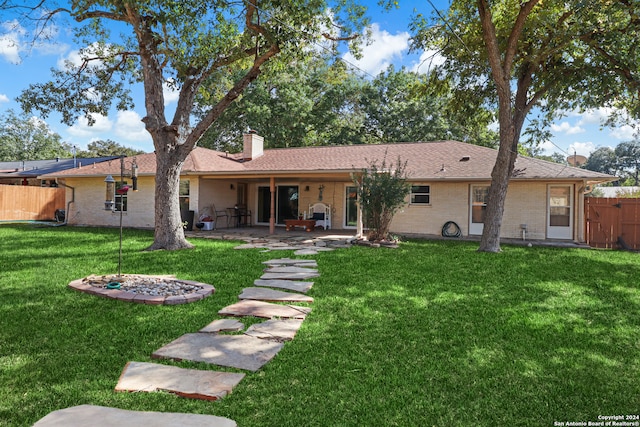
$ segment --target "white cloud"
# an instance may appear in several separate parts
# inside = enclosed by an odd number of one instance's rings
[[[569,135],[584,133],[586,130],[579,125],[571,126],[568,122],[564,121],[559,124],[552,124],[551,129],[553,132],[562,133]]]
[[[58,69],[63,70],[67,70],[70,68],[76,68],[81,66],[85,60],[90,60],[87,65],[93,69],[96,69],[102,67],[104,61],[94,58],[103,57],[117,51],[110,45],[101,45],[97,43],[94,43],[82,49],[69,51],[66,56],[60,57],[57,62]]]
[[[578,125],[592,124],[596,124],[600,125],[613,113],[613,109],[606,107],[600,107],[602,108],[588,110],[582,113],[575,112],[571,114],[579,118]]]
[[[418,61],[413,63],[410,71],[416,72],[429,73],[433,67],[436,67],[445,63],[446,59],[442,56],[435,50],[427,50],[422,53]]]
[[[113,127],[113,123],[107,117],[97,114],[93,114],[92,116],[95,122],[91,127],[88,123],[88,120],[83,116],[78,118],[78,122],[67,129],[67,132],[74,137],[102,139],[108,139],[108,135],[104,135],[111,131]]]
[[[611,136],[619,140],[624,141],[629,141],[634,139],[634,134],[636,130],[635,128],[629,125],[625,125],[613,128],[611,132]]]
[[[26,34],[26,30],[15,20],[11,21],[6,21],[0,24],[4,34],[0,36],[0,57],[4,57],[5,60],[11,63],[17,64],[21,63],[20,53],[22,50],[21,38]]]
[[[166,106],[173,102],[177,101],[179,97],[179,90],[173,85],[172,81],[163,83],[163,89],[164,105]]]
[[[574,142],[569,145],[568,153],[571,155],[574,154],[582,155],[587,157],[598,147],[592,142]]]
[[[131,142],[146,143],[151,141],[151,136],[146,130],[144,124],[141,120],[141,116],[135,111],[118,111],[115,126],[115,133],[119,139],[125,140]]]
[[[403,52],[409,49],[409,33],[403,32],[393,35],[384,30],[380,30],[379,24],[375,23],[370,26],[371,34],[370,39],[366,41],[362,49],[362,58],[358,60],[350,53],[345,54],[343,58],[350,63],[355,65],[369,74],[376,75],[383,71],[390,65],[393,60],[401,59]]]
[[[8,96],[4,94],[0,94],[0,103],[2,103],[9,102],[10,100]]]
[[[558,147],[553,143],[549,140],[546,140],[541,143],[540,144],[539,148],[542,149],[545,154],[550,155],[554,152],[558,151]]]

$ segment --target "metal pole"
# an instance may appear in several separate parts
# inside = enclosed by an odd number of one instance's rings
[[[118,278],[122,277],[121,276],[122,252],[123,228],[123,194],[120,194],[120,205],[119,210],[120,208],[119,231],[119,249],[118,270]],[[124,154],[120,156],[121,163],[120,186],[121,190],[124,183]]]

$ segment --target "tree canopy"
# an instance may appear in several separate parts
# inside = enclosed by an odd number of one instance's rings
[[[640,140],[636,139],[631,141],[626,141],[619,144],[614,148],[606,147],[600,147],[590,154],[584,166],[586,169],[618,176],[622,185],[635,186],[640,185]]]
[[[35,117],[31,117],[25,114],[16,114],[12,109],[0,116],[0,161],[39,160],[71,157],[71,146],[63,142],[60,136],[51,130],[46,123]]]
[[[64,13],[76,20],[75,36],[81,47],[79,64],[68,62],[64,70],[52,70],[53,78],[50,82],[33,84],[19,97],[25,111],[38,110],[45,116],[50,109],[62,112],[63,122],[71,124],[80,115],[85,115],[91,124],[93,112],[106,115],[112,106],[122,109],[133,107],[129,89],[132,83],[141,82],[144,88],[146,114],[143,121],[153,140],[156,155],[155,230],[154,242],[149,249],[176,249],[192,247],[184,237],[179,206],[179,188],[180,172],[186,158],[202,135],[260,74],[265,63],[279,57],[283,67],[301,53],[308,52],[310,44],[321,40],[356,40],[353,36],[363,23],[364,8],[346,0],[340,0],[330,3],[320,0],[229,2],[221,0],[168,0],[160,2],[107,0],[103,1],[79,0],[56,9],[48,0],[34,0],[33,17],[42,23]],[[172,114],[166,110],[164,92],[167,85],[178,92],[177,108]],[[210,107],[202,113],[196,123],[191,123],[197,100],[206,98]]]
[[[111,140],[109,139],[105,140],[92,141],[88,145],[86,150],[76,152],[76,157],[99,157],[119,155],[129,156],[133,156],[144,153],[144,151],[126,147]]]
[[[298,62],[285,70],[267,68],[262,77],[247,88],[241,99],[230,106],[205,134],[199,144],[214,149],[233,152],[241,149],[243,131],[249,128],[257,130],[265,139],[265,146],[272,148],[299,146],[410,142],[457,139],[480,145],[496,146],[497,134],[488,129],[494,115],[482,108],[469,118],[448,107],[446,96],[424,95],[429,77],[403,69],[395,70],[392,66],[371,80],[348,68],[343,62],[320,56],[316,56]]]
[[[435,88],[446,86],[454,88],[453,104],[461,108],[486,104],[498,106],[500,145],[493,171],[480,250],[495,252],[500,250],[499,235],[508,184],[513,171],[526,116],[535,108],[539,110],[543,125],[564,112],[606,106],[626,111],[634,118],[640,117],[640,75],[638,67],[640,56],[638,33],[640,29],[640,5],[632,0],[611,1],[585,2],[581,0],[494,0],[453,0],[447,13],[436,17],[435,24],[419,14],[411,25],[417,46],[436,50],[447,59],[431,74]]]

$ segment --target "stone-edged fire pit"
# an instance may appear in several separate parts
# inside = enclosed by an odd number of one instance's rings
[[[99,296],[131,302],[153,305],[173,305],[191,303],[202,299],[212,294],[216,290],[212,285],[188,280],[178,279],[171,275],[154,276],[150,275],[122,274],[121,276],[115,275],[109,275],[99,276],[93,275],[70,282],[68,286],[78,291]]]

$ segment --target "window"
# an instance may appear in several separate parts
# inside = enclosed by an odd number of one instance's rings
[[[472,222],[477,224],[484,223],[484,220],[488,196],[489,186],[473,186],[472,189],[472,216]]]
[[[411,187],[411,195],[410,204],[426,205],[430,205],[430,185],[416,185]]]
[[[189,211],[190,189],[190,180],[180,180],[179,189],[179,200],[181,212]]]

